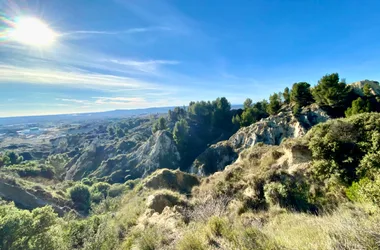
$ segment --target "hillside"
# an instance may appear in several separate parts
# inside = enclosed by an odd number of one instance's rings
[[[55,126],[54,133],[49,126],[46,133],[29,135],[10,132],[7,136],[14,139],[2,141],[0,163],[0,222],[0,249],[287,249],[380,249],[380,201],[379,197],[380,185],[380,118],[379,83],[367,80],[349,85],[339,81],[334,73],[323,77],[315,88],[304,82],[294,84],[291,90],[272,94],[269,99],[254,103],[248,98],[243,109],[232,109],[226,98],[219,98],[211,102],[191,102],[188,108],[175,108],[162,115],[143,116]]]

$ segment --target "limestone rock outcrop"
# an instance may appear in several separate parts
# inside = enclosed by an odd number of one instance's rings
[[[306,134],[311,127],[319,123],[327,121],[329,117],[326,112],[325,112],[316,105],[314,104],[303,108],[298,116],[294,116],[290,107],[289,107],[278,114],[261,120],[247,127],[242,128],[239,130],[226,141],[220,142],[211,146],[195,160],[190,170],[192,172],[202,176],[211,174],[217,171],[221,171],[228,165],[232,163],[237,159],[240,152],[245,149],[252,147],[258,143],[262,143],[270,145],[279,145],[285,138],[298,138]]]

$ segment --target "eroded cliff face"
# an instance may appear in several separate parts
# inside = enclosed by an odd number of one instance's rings
[[[128,154],[119,155],[104,161],[98,169],[93,173],[98,177],[108,176],[117,173],[121,176],[130,176],[127,178],[133,179],[145,177],[156,170],[161,168],[176,169],[180,167],[180,155],[171,134],[166,131],[158,131],[153,135],[135,151]]]
[[[220,142],[211,146],[195,160],[189,172],[195,173],[202,176],[211,174],[217,171],[221,171],[228,165],[232,163],[237,159],[240,152],[245,149],[252,147],[258,143],[262,143],[270,145],[279,145],[285,138],[298,138],[306,134],[311,127],[319,123],[327,121],[330,117],[316,105],[312,105],[302,109],[300,113],[297,117],[293,115],[290,107],[276,115],[266,118],[247,127],[242,128],[239,130],[226,141]]]

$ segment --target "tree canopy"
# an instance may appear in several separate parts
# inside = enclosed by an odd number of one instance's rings
[[[352,89],[344,82],[339,80],[339,73],[334,73],[332,74],[328,74],[324,76],[320,79],[318,83],[312,90],[312,94],[317,104],[322,107],[328,107],[332,109],[339,109],[345,106],[350,93]]]
[[[280,95],[276,93],[270,95],[269,99],[269,103],[267,107],[267,112],[271,115],[277,114],[281,107],[281,102]]]
[[[165,118],[164,117],[160,117],[153,125],[152,132],[155,133],[155,132],[167,129],[167,123]]]
[[[368,112],[372,111],[371,110],[370,104],[368,101],[364,100],[360,97],[358,98],[352,102],[352,106],[348,108],[345,112],[346,117],[352,116],[353,115]]]
[[[310,104],[314,102],[313,97],[310,90],[310,84],[306,82],[298,82],[300,83],[295,83],[293,84],[290,97],[291,101],[295,103],[302,107]]]
[[[184,119],[179,120],[181,121],[177,121],[174,127],[173,132],[173,137],[177,145],[181,148],[182,148],[186,147],[188,140],[189,130],[189,126],[186,120]]]

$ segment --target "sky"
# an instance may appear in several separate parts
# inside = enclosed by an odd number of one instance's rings
[[[296,82],[306,81],[314,86],[324,74],[338,72],[348,83],[366,79],[380,80],[380,19],[376,14],[380,9],[380,1],[374,0],[148,0],[0,0],[0,117],[51,114],[93,112],[120,109],[177,106],[187,105],[190,101],[209,100],[224,96],[233,104],[241,104],[248,97],[256,101],[266,98],[272,93],[280,91]],[[17,20],[28,17],[37,18],[46,24],[56,35],[55,41],[47,46],[35,46],[19,42],[9,35]]]

